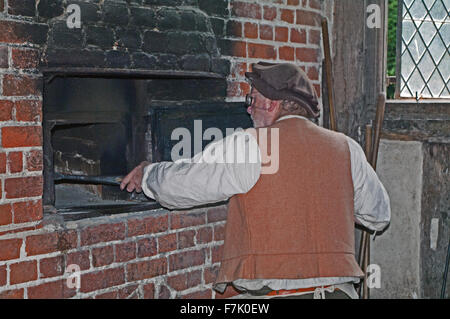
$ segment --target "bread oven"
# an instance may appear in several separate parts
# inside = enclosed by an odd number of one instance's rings
[[[187,128],[194,135],[194,122],[201,120],[203,131],[211,127],[218,127],[226,135],[227,129],[250,128],[251,122],[242,103],[228,103],[219,98],[226,90],[225,79],[217,74],[204,72],[164,71],[147,71],[76,68],[48,68],[43,70],[46,80],[44,86],[43,121],[44,137],[44,204],[46,208],[64,215],[68,218],[76,218],[159,208],[157,203],[140,194],[121,191],[119,186],[121,178],[143,160],[154,162],[171,160],[171,149],[178,140],[172,140],[172,132],[178,128]],[[192,141],[192,155],[194,155],[194,142]],[[206,146],[209,141],[203,141],[202,146]]]

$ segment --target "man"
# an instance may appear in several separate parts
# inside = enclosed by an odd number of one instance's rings
[[[142,191],[168,208],[184,208],[221,201],[230,198],[221,266],[214,288],[222,292],[230,282],[237,289],[245,292],[244,297],[269,298],[283,297],[304,298],[357,298],[353,285],[364,275],[355,260],[354,235],[355,221],[374,231],[382,231],[390,221],[390,209],[389,198],[383,186],[366,160],[363,150],[356,142],[342,134],[324,129],[309,121],[319,116],[318,100],[313,86],[303,71],[295,65],[259,63],[246,75],[252,86],[251,94],[247,98],[248,110],[256,130],[234,133],[223,140],[208,145],[204,152],[196,155],[193,159],[151,164],[143,162],[124,179],[121,189]],[[256,147],[258,151],[257,161],[218,161],[219,155],[227,157],[232,149],[239,153],[252,152]],[[276,153],[276,169],[266,170],[268,154]]]

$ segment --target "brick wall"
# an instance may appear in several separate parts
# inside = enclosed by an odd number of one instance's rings
[[[261,61],[274,62],[286,62],[295,63],[301,66],[313,82],[320,97],[321,94],[321,66],[322,62],[321,41],[321,20],[327,6],[324,1],[316,0],[308,0],[236,1],[229,0],[228,10],[221,14],[211,11],[211,19],[216,34],[219,38],[218,45],[221,50],[222,55],[228,58],[231,66],[228,78],[228,94],[229,100],[239,100],[249,92],[249,86],[245,80],[244,72],[251,70],[251,64]]]
[[[68,222],[64,222],[55,214],[43,214],[42,200],[43,168],[42,137],[42,76],[38,66],[61,65],[136,68],[147,67],[220,72],[228,77],[228,100],[240,100],[250,90],[244,79],[244,72],[250,69],[250,64],[262,60],[274,62],[289,61],[301,65],[314,82],[319,93],[321,80],[320,19],[325,4],[318,0],[267,0],[258,2],[223,0],[175,0],[87,1],[32,1],[0,0],[0,260],[0,298],[224,298],[236,294],[231,288],[222,296],[210,289],[219,266],[226,216],[226,206],[179,212],[157,211],[126,214]],[[63,26],[65,4],[79,3],[85,10],[87,20],[80,33],[67,33]],[[71,264],[78,264],[81,270],[81,287],[71,289],[65,284],[70,274],[65,269]],[[199,45],[187,49],[177,42],[180,37],[174,28]],[[196,27],[182,26],[192,17]],[[154,45],[159,35],[163,45]],[[185,4],[184,11],[177,10],[180,4]],[[127,18],[120,15],[121,10],[127,13]]]

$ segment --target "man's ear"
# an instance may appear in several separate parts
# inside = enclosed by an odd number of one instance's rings
[[[276,101],[272,100],[270,103],[270,105],[268,111],[271,112],[278,112],[281,106],[281,102],[280,101]]]

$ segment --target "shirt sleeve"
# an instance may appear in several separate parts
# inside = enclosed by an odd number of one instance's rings
[[[159,202],[162,206],[172,209],[183,209],[223,201],[234,195],[248,192],[256,183],[259,178],[261,170],[261,156],[256,139],[246,131],[238,131],[217,142],[210,143],[206,148],[191,159],[184,159],[173,162],[164,162],[151,164],[145,167],[142,187],[145,195]]]
[[[348,136],[347,138],[351,156],[351,168],[354,187],[354,210],[355,218],[364,226],[371,230],[378,231],[382,231],[389,223],[391,218],[390,199],[383,185],[372,167],[367,160],[364,152],[359,144]]]

